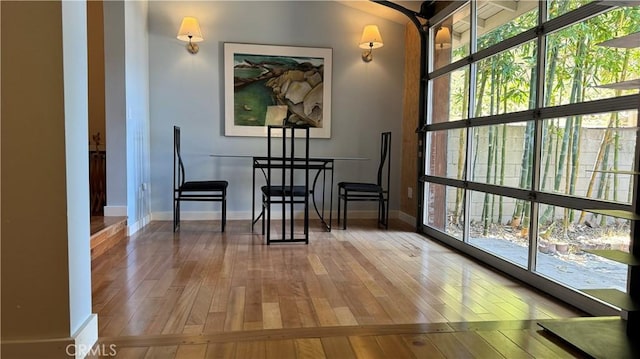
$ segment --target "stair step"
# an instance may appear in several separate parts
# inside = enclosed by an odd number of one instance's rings
[[[114,223],[108,224],[102,229],[91,235],[90,245],[91,255],[91,259],[93,260],[126,239],[126,235],[127,221],[125,216],[121,218],[110,221]]]
[[[638,311],[640,308],[640,303],[632,299],[627,293],[620,291],[616,289],[584,289],[583,292],[594,297],[619,308],[626,311]]]
[[[542,320],[537,323],[548,332],[569,343],[577,348],[587,354],[589,358],[606,358],[627,359],[637,358],[638,346],[635,339],[627,334],[627,322],[617,317],[598,317],[594,318],[574,318],[554,320]]]

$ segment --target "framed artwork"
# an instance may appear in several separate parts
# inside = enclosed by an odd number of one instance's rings
[[[310,136],[316,138],[330,138],[331,122],[331,92],[332,48],[318,48],[225,43],[224,50],[225,132],[225,136],[267,136],[267,125],[306,124],[311,127]]]

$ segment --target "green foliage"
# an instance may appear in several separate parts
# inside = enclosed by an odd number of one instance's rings
[[[604,41],[640,31],[640,7],[620,7],[547,35],[543,87],[543,107],[585,102],[637,93],[637,89],[620,91],[599,87],[602,85],[640,77],[640,49],[620,49],[598,45]],[[451,77],[450,90],[450,118],[479,117],[519,111],[535,107],[537,52],[537,41],[533,40],[476,62],[475,107],[471,114],[467,114],[467,84],[470,78],[468,67]],[[588,116],[574,116],[556,120],[555,124],[543,127],[541,175],[543,190],[575,195],[576,182],[579,174],[582,128],[603,125],[595,122]],[[478,49],[488,48],[536,26],[538,18],[537,11],[531,11],[480,36],[478,40]],[[497,141],[500,134],[497,127],[488,129],[490,147],[480,155],[486,158],[488,168],[484,179],[487,183],[504,184],[503,157],[505,141]],[[532,121],[527,123],[519,183],[521,189],[531,186],[532,171],[528,170],[531,166],[533,155],[534,126]],[[548,18],[558,17],[591,2],[591,0],[548,0]],[[602,170],[612,165],[617,168],[619,145],[612,138],[604,142]],[[614,199],[618,186],[616,177],[608,179],[602,176],[597,187],[597,199],[606,196],[607,186],[612,186]],[[528,225],[529,204],[519,201],[512,218],[521,220],[524,227]],[[485,229],[490,225],[489,218],[492,214],[493,198],[487,195],[484,199],[482,215]],[[475,168],[478,151],[479,128],[474,128],[474,155],[471,166]],[[552,220],[555,209],[548,205],[541,218],[542,222]],[[453,50],[454,58],[461,58],[468,54],[468,45]],[[608,158],[611,150],[614,159]],[[456,202],[457,213],[461,206]],[[458,196],[457,201],[461,201],[463,196]]]

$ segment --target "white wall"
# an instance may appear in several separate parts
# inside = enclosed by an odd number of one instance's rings
[[[127,156],[126,140],[127,136],[125,117],[125,48],[124,3],[120,1],[104,1],[104,23],[105,27],[104,36],[105,60],[105,102],[107,165],[106,195],[108,204],[105,208],[105,215],[126,216],[127,196],[126,166]]]
[[[107,205],[105,209],[105,215],[127,216],[129,234],[133,233],[150,221],[149,202],[149,193],[146,189],[150,179],[149,153],[150,149],[149,128],[149,74],[148,29],[148,1],[104,1],[105,42],[105,65],[107,153]]]
[[[182,149],[188,177],[192,179],[220,178],[230,180],[228,211],[229,218],[251,218],[251,159],[233,158],[211,158],[208,154],[260,154],[266,152],[266,140],[262,138],[224,137],[223,42],[229,42],[317,47],[333,48],[332,105],[332,133],[330,139],[312,139],[311,154],[341,157],[367,157],[369,161],[336,162],[335,183],[343,180],[358,181],[375,181],[380,143],[380,131],[393,131],[391,210],[399,207],[400,161],[404,52],[404,27],[400,25],[331,1],[307,2],[282,1],[270,2],[227,2],[217,1],[173,2],[157,1],[149,4],[149,35],[151,146],[151,210],[155,219],[170,219],[172,191],[172,128],[174,124],[182,127]],[[191,55],[184,48],[184,43],[175,38],[182,16],[196,16],[199,20],[204,38],[197,55]],[[374,50],[374,61],[366,64],[360,59],[361,51],[357,46],[364,24],[378,24],[385,43],[383,48]],[[184,203],[183,218],[189,218],[189,212],[211,215],[219,213],[219,205],[207,203]],[[360,208],[375,211],[377,206],[363,203]]]
[[[124,8],[125,18],[125,68],[126,138],[127,158],[126,162],[127,180],[127,212],[129,232],[135,232],[149,221],[149,197],[146,184],[150,181],[149,170],[149,67],[148,44],[148,1],[127,1]]]
[[[88,146],[86,138],[88,131],[88,78],[87,47],[77,45],[87,43],[87,30],[86,3],[79,1],[74,2],[62,1],[64,78],[65,136],[66,158],[67,218],[69,265],[69,299],[71,335],[75,334],[90,316],[92,311],[91,298],[91,273],[89,210],[88,157]]]

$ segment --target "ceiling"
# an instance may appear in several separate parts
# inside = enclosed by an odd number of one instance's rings
[[[383,5],[378,4],[370,1],[352,0],[335,0],[342,4],[379,17],[387,19],[400,24],[405,24],[410,21],[408,17],[400,12]],[[419,12],[423,1],[391,1],[393,2],[415,12]]]
[[[483,34],[531,10],[538,5],[536,1],[508,0],[497,1],[485,0],[476,0],[477,10],[477,15],[478,33]],[[371,1],[357,0],[335,0],[342,4],[379,17],[384,18],[403,25],[410,21],[408,17],[400,12],[386,6],[375,3]],[[449,26],[452,26],[453,33],[456,38],[461,38],[461,35],[468,31],[470,23],[469,18],[469,5],[461,8],[450,20]],[[419,12],[423,1],[408,1],[392,0],[392,2],[415,12]]]

